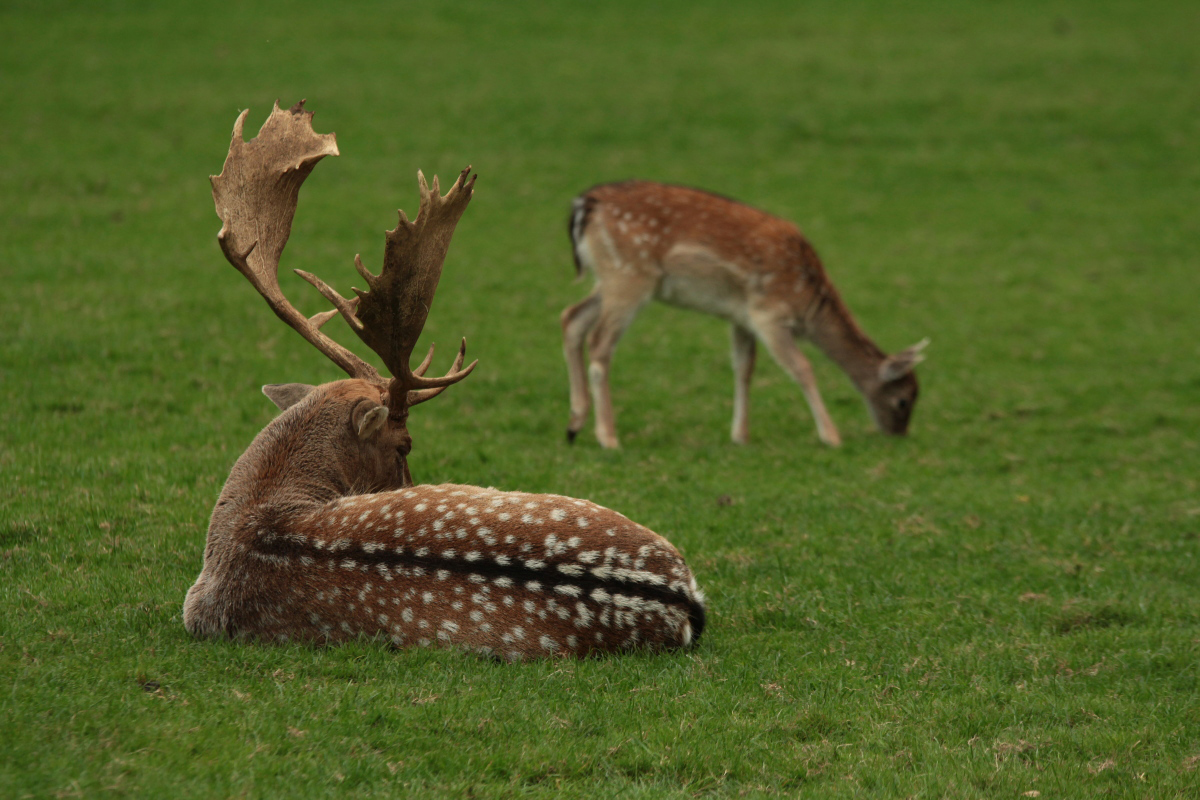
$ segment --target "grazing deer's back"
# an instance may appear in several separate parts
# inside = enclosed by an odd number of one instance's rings
[[[798,228],[793,223],[720,195],[692,188],[642,181],[629,181],[593,187],[580,196],[583,202],[576,205],[577,216],[586,209],[586,215],[576,222],[577,239],[593,222],[608,231],[606,245],[616,248],[625,263],[651,262],[671,268],[673,251],[684,247],[690,253],[701,251],[733,267],[748,280],[769,275],[824,280],[824,272]]]

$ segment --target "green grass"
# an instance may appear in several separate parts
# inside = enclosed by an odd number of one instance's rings
[[[13,2],[0,7],[0,476],[0,796],[607,796],[1186,797],[1200,784],[1200,294],[1196,253],[1200,251],[1200,7],[1188,2],[914,3],[529,3],[194,4]],[[412,418],[415,478],[591,497],[665,534],[685,553],[710,597],[710,628],[691,654],[500,665],[450,651],[392,651],[370,642],[330,650],[192,641],[179,620],[183,596],[200,569],[207,516],[230,465],[272,413],[259,384],[336,379],[337,370],[276,320],[219,253],[207,176],[219,171],[235,115],[246,106],[255,131],[274,102],[308,98],[318,132],[337,131],[342,157],[323,161],[306,185],[284,267],[309,269],[347,292],[356,251],[376,265],[397,205],[416,212],[416,168],[449,177],[471,162],[481,178],[459,229],[425,337],[442,344],[439,369],[463,333],[480,368]],[[863,326],[888,351],[932,337],[911,438],[879,437],[845,377],[819,356],[817,374],[846,446],[822,449],[797,388],[765,358],[754,383],[750,446],[728,443],[732,390],[724,324],[656,306],[642,314],[617,352],[613,387],[624,451],[600,452],[589,432],[570,450],[557,313],[587,290],[574,282],[564,227],[570,198],[591,183],[636,176],[709,187],[798,221]],[[284,289],[310,314],[321,298],[288,271]]]

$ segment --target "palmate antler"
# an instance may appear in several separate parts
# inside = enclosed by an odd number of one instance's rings
[[[436,176],[431,190],[419,172],[420,210],[413,223],[400,211],[397,229],[387,232],[383,270],[378,276],[370,274],[356,254],[355,266],[368,285],[368,291],[354,290],[357,297],[348,301],[313,274],[295,270],[318,289],[336,308],[306,319],[283,295],[278,282],[279,260],[290,233],[300,186],[323,156],[339,154],[334,134],[316,134],[311,125],[312,113],[303,109],[303,100],[284,112],[277,104],[256,137],[247,143],[242,139],[247,110],[235,122],[230,149],[221,174],[211,178],[217,213],[223,223],[217,239],[228,260],[246,277],[279,317],[352,377],[387,386],[389,417],[403,424],[409,407],[429,399],[470,374],[477,361],[462,369],[466,344],[464,338],[450,372],[439,378],[423,378],[432,359],[433,347],[417,369],[410,368],[410,359],[429,312],[455,226],[472,197],[475,178],[465,169],[445,196],[440,195]],[[378,354],[393,377],[389,382],[372,366],[321,332],[319,327],[339,313],[369,348]]]
[[[442,197],[436,175],[431,190],[422,173],[417,172],[422,201],[416,221],[411,223],[401,209],[396,229],[387,232],[383,270],[379,275],[370,274],[356,254],[355,266],[370,288],[365,292],[355,289],[357,297],[352,301],[344,298],[315,276],[298,271],[333,304],[368,347],[378,354],[393,376],[388,388],[391,398],[405,397],[407,407],[430,399],[471,372],[477,361],[462,370],[466,344],[464,338],[451,371],[439,378],[424,378],[423,374],[432,359],[433,346],[417,370],[410,369],[411,355],[425,323],[441,275],[443,264],[455,227],[471,198],[475,179],[468,168],[464,169],[448,193]],[[395,402],[389,406],[396,415]]]

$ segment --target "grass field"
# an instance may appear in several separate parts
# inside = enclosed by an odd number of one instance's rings
[[[1200,118],[1200,6],[1189,2],[647,3],[207,4],[8,2],[0,7],[0,629],[0,797],[218,796],[677,797],[707,796],[1163,798],[1200,795]],[[415,479],[575,495],[610,506],[670,538],[688,558],[712,602],[701,646],[686,654],[501,665],[452,651],[393,651],[372,642],[328,649],[192,641],[181,624],[182,597],[200,569],[208,515],[231,464],[273,413],[260,384],[337,379],[336,369],[280,323],[221,256],[207,176],[220,170],[234,118],[246,106],[255,132],[272,106],[303,98],[342,149],[307,181],[285,263],[285,290],[310,314],[324,304],[289,268],[310,269],[347,292],[356,252],[375,265],[396,207],[416,212],[416,169],[450,178],[469,162],[481,177],[459,228],[425,337],[448,348],[464,333],[481,365],[468,380],[413,413]],[[765,357],[754,382],[750,445],[728,443],[732,390],[726,325],[714,319],[652,306],[633,325],[613,365],[621,452],[601,452],[589,431],[570,449],[557,313],[587,291],[574,278],[564,225],[571,197],[593,183],[632,176],[687,183],[740,198],[800,223],[864,328],[889,352],[931,336],[911,437],[892,441],[873,432],[859,396],[828,360],[813,359],[845,447],[822,448],[797,388]]]

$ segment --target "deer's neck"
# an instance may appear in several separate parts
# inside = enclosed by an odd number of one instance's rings
[[[831,283],[827,279],[813,298],[806,313],[804,322],[806,335],[829,358],[839,365],[861,392],[869,392],[878,381],[879,367],[886,356],[858,325]]]
[[[278,418],[259,434],[234,466],[218,500],[210,526],[210,534],[236,526],[240,520],[256,509],[271,509],[274,518],[306,511],[353,492],[353,480],[340,465],[340,460],[331,454],[329,446],[321,443],[325,440],[312,426],[290,424],[285,415]]]

